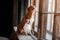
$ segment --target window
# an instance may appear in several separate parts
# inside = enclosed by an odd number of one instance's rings
[[[55,7],[55,0],[43,0],[43,4],[42,17],[42,36],[41,36],[43,39],[52,40],[52,36],[53,28],[54,17]]]

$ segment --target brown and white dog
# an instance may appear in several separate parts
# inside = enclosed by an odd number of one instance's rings
[[[33,6],[29,6],[31,7],[28,7],[28,12],[23,18],[18,27],[17,33],[19,33],[19,34],[24,31],[26,34],[29,33],[31,33],[32,27],[33,21],[34,23],[34,18],[35,8]]]

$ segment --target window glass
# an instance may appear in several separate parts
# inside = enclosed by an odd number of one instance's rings
[[[38,28],[38,19],[39,7],[39,0],[36,0],[36,10],[35,17],[35,21],[34,28],[35,26],[34,31],[35,31],[37,32]],[[35,29],[36,29],[37,30],[35,30]]]
[[[57,8],[56,12],[59,13],[60,13],[60,0],[57,0]]]
[[[48,14],[47,17],[47,31],[48,29],[51,33],[52,31],[53,27],[54,15],[55,14]]]
[[[54,18],[54,14],[43,14],[42,17],[42,31],[41,29],[42,33],[42,35],[44,38],[45,36],[47,40],[52,40],[52,36],[53,28],[53,24]]]
[[[43,11],[41,12],[46,13],[54,13],[55,5],[55,0],[44,0],[43,5]]]
[[[56,28],[56,37],[60,37],[60,16],[56,16],[55,20],[56,26],[55,24]]]

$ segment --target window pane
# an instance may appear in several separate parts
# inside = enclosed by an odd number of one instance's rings
[[[36,33],[38,29],[38,18],[39,6],[39,0],[36,0],[36,8],[35,19],[34,30]]]
[[[42,31],[41,29],[42,35],[40,35],[44,38],[46,38],[48,40],[52,40],[52,37],[53,25],[54,18],[54,14],[43,14],[42,17],[42,29],[41,27]]]
[[[43,3],[43,10],[42,11],[43,13],[47,13],[48,11],[48,0],[44,0]]]
[[[47,30],[46,35],[46,39],[51,40],[52,40],[52,37],[53,27],[54,15],[55,14],[48,14],[47,17]]]
[[[60,16],[56,16],[55,21],[56,19],[56,36],[59,37],[60,37]]]
[[[57,13],[60,13],[60,0],[57,0],[57,11],[56,9]]]
[[[54,13],[55,4],[55,0],[44,0],[43,5],[43,13]]]
[[[46,39],[46,32],[47,24],[46,26],[47,22],[47,14],[43,14],[42,17],[42,23],[41,32],[41,36],[42,40],[45,39]]]
[[[52,31],[53,27],[54,15],[55,14],[48,14],[47,17],[47,31],[48,29],[51,33]]]
[[[53,39],[56,40],[60,40],[60,16],[58,15],[56,16],[55,14],[54,20],[55,18],[54,22],[54,26],[53,35]]]
[[[49,0],[48,3],[48,12],[52,13],[51,12],[53,13],[54,11],[55,6],[54,8],[55,2],[55,0]]]

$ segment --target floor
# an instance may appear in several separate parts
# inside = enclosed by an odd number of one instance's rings
[[[37,40],[37,39],[34,35],[30,34],[32,35],[18,35],[19,40]]]
[[[9,40],[9,39],[4,37],[0,37],[0,40]]]

